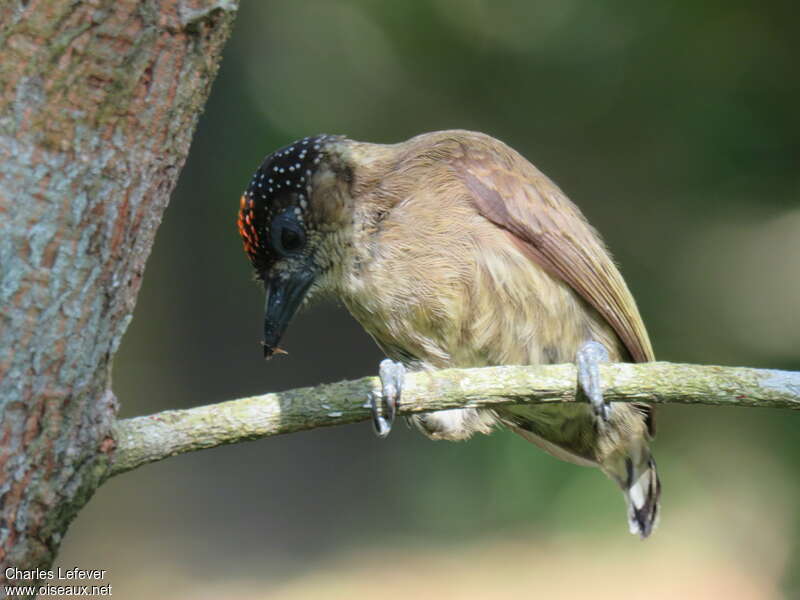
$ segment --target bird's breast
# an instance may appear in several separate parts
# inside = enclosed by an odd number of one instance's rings
[[[357,261],[358,268],[352,268],[343,277],[340,296],[351,313],[392,359],[435,367],[472,367],[505,364],[529,364],[571,362],[581,344],[593,336],[611,349],[612,358],[618,353],[619,343],[611,328],[565,283],[546,272],[517,248],[508,234],[464,206],[448,206],[449,210],[428,210],[409,201],[400,215],[393,214]]]

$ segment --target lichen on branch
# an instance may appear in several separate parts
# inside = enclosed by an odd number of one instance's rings
[[[361,379],[267,394],[183,410],[174,410],[122,420],[115,425],[113,433],[117,445],[108,475],[114,475],[175,455],[218,446],[321,427],[353,423],[369,419],[369,396],[380,392],[380,382],[375,376]],[[640,364],[621,363],[601,366],[605,398],[615,402],[643,402],[657,404],[693,404],[800,409],[800,372],[655,362]],[[572,364],[559,365],[509,366],[410,373],[407,377],[398,409],[400,415],[465,407],[490,407],[518,403],[576,402],[576,369]]]

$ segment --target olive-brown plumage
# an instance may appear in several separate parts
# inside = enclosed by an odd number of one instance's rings
[[[557,186],[514,150],[487,135],[465,131],[427,133],[396,145],[367,144],[338,137],[307,138],[266,158],[242,199],[239,224],[248,254],[268,289],[264,351],[271,353],[298,304],[320,291],[338,296],[389,357],[411,369],[573,362],[589,342],[603,347],[612,361],[653,361],[652,348],[633,298],[596,231]],[[644,537],[650,533],[657,517],[660,486],[648,445],[653,432],[652,410],[642,405],[615,403],[607,419],[598,418],[589,403],[529,406],[523,405],[494,410],[459,409],[411,417],[416,426],[432,439],[461,440],[503,424],[559,458],[585,465],[596,465],[620,485],[628,500],[630,529]],[[269,173],[286,175],[286,163],[301,176],[280,188],[262,186]]]

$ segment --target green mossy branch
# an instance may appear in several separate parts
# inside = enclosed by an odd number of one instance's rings
[[[167,411],[152,415],[121,420],[113,427],[116,450],[108,475],[115,475],[167,457],[212,447],[314,428],[353,423],[369,419],[369,394],[379,392],[380,384],[376,376],[252,397],[184,410]],[[800,373],[783,371],[656,362],[644,364],[613,364],[600,367],[606,399],[618,402],[642,402],[658,404],[696,404],[800,409]],[[488,407],[522,402],[539,403],[576,401],[576,371],[573,365],[514,366],[412,373],[408,375],[398,410],[400,415],[464,407]]]

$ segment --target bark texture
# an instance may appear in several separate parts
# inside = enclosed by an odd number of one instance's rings
[[[211,84],[235,12],[236,2],[129,0],[76,2],[71,0],[13,0],[0,3],[0,565],[28,569],[49,567],[69,522],[101,482],[115,444],[110,434],[117,403],[110,389],[110,364],[131,316],[154,235],[189,148],[191,137]]]

